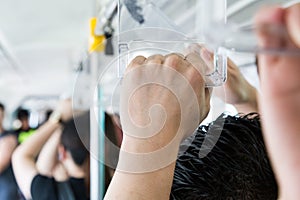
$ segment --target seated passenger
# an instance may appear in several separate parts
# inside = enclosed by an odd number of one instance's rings
[[[11,163],[11,158],[14,150],[17,146],[17,139],[16,135],[12,132],[11,132],[4,130],[3,123],[5,109],[4,105],[0,102],[0,199],[3,200],[17,200],[18,198],[18,189],[16,181],[12,170]]]

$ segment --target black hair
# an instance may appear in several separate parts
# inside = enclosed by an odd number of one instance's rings
[[[75,163],[79,166],[81,166],[89,155],[88,149],[86,148],[89,148],[90,126],[90,118],[89,111],[85,113],[80,115],[64,123],[64,126],[61,137],[61,143],[64,147],[65,149],[69,151]]]
[[[47,121],[50,117],[53,112],[53,110],[49,109],[50,110],[46,110],[45,115],[45,121]]]
[[[105,129],[106,141],[106,145],[105,147],[107,152],[106,155],[105,159],[107,164],[114,169],[116,168],[118,162],[119,152],[117,137],[115,129],[115,125],[113,121],[112,116],[106,113],[105,114]]]
[[[0,108],[3,112],[5,109],[5,108],[4,104],[0,102]]]
[[[178,200],[182,199],[187,200],[194,199],[217,200],[225,199],[262,200],[277,199],[278,193],[277,183],[268,158],[263,138],[259,116],[252,114],[243,117],[235,116],[227,116],[222,114],[218,119],[207,126],[200,126],[197,130],[193,137],[192,143],[188,146],[186,151],[179,156],[176,164],[173,183],[170,198]],[[215,137],[214,133],[219,133],[221,130],[221,135],[213,148],[205,157],[201,158],[199,152],[205,138],[208,137]],[[182,146],[187,145],[183,142]]]
[[[18,108],[17,114],[17,118],[20,120],[28,119],[29,117],[29,111],[25,109],[21,108],[19,110]]]
[[[259,62],[258,55],[256,55],[255,58],[255,63],[257,71],[258,76],[259,74]]]
[[[0,109],[4,111],[5,109],[5,108],[4,104],[0,102]]]

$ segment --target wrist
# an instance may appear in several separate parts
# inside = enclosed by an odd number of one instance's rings
[[[146,139],[139,139],[133,138],[129,136],[124,136],[121,148],[119,155],[119,160],[117,169],[120,171],[124,171],[128,173],[133,173],[137,174],[142,173],[154,172],[158,170],[166,168],[167,166],[174,165],[177,160],[180,142],[174,139],[167,143],[161,141],[156,138]]]
[[[52,122],[54,124],[58,124],[62,123],[62,116],[61,112],[57,111],[53,111],[51,115],[50,116],[48,121]]]
[[[130,133],[125,130],[129,130],[123,127],[123,131],[124,135],[123,137],[122,148],[127,151],[135,153],[146,153],[159,150],[171,144],[174,148],[179,148],[180,143],[184,134],[179,130],[177,125],[173,125],[172,123],[166,123],[164,128],[162,128],[159,132],[155,133],[155,130],[151,131],[147,130],[131,130],[131,132]],[[147,137],[146,133],[146,131],[149,135]],[[149,134],[149,133],[153,132],[155,134]]]

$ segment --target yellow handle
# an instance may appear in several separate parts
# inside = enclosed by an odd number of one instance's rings
[[[105,47],[104,45],[105,37],[104,35],[95,35],[95,30],[97,22],[97,18],[94,17],[90,19],[90,29],[89,46],[89,51],[90,53],[95,52],[100,52],[104,51]]]

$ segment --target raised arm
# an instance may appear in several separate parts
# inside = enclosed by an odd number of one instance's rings
[[[121,120],[124,136],[121,148],[118,166],[108,190],[105,199],[168,199],[173,181],[174,168],[180,142],[184,138],[188,135],[192,134],[201,121],[205,118],[209,110],[209,105],[210,95],[202,77],[204,71],[201,58],[195,54],[189,54],[186,58],[180,55],[172,54],[165,56],[158,55],[145,58],[140,56],[134,59],[127,69],[122,85],[121,104]]]
[[[40,153],[39,154],[36,164],[37,168],[39,173],[46,176],[52,177],[53,175],[54,170],[58,163],[59,162],[58,157],[58,148],[60,141],[61,131],[60,127],[59,129],[56,129],[55,131],[43,147]]]
[[[257,32],[259,44],[262,48],[281,49],[285,49],[291,52],[298,52],[298,54],[290,55],[282,54],[278,55],[263,54],[259,55],[259,67],[261,84],[262,98],[260,98],[260,107],[263,119],[264,136],[274,169],[279,185],[280,195],[281,199],[287,200],[300,198],[300,192],[299,188],[300,182],[300,92],[300,58],[299,54],[300,50],[300,3],[285,9],[277,7],[271,7],[262,9],[256,17]],[[268,30],[262,28],[274,26]],[[273,30],[278,30],[280,28],[280,32]]]
[[[32,136],[16,149],[13,155],[13,168],[17,182],[21,190],[26,198],[31,198],[30,190],[32,181],[34,177],[38,174],[38,170],[35,161],[39,153],[44,145],[53,133],[56,130],[60,127],[59,120],[60,118],[64,120],[70,118],[71,114],[71,105],[70,101],[64,100],[59,106],[56,112],[59,115],[53,116],[42,126]]]

